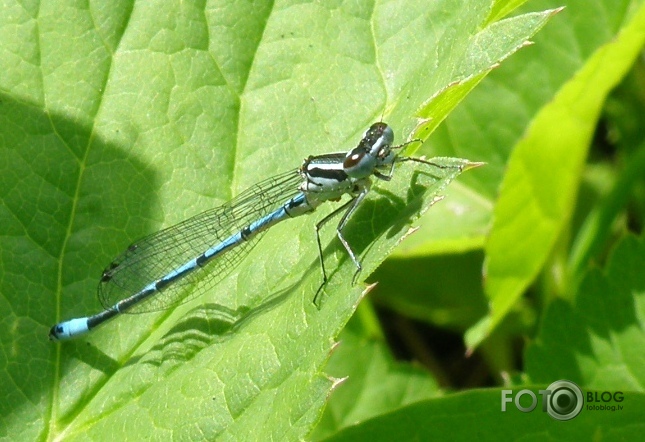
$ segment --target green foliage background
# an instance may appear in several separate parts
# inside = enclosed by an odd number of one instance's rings
[[[63,439],[340,439],[400,440],[480,436],[580,438],[633,438],[642,433],[645,246],[641,236],[645,209],[642,48],[645,37],[645,6],[642,0],[485,1],[481,0],[392,1],[384,2],[84,2],[3,3],[0,18],[0,300],[0,437],[10,440]],[[380,283],[367,298],[364,284],[350,285],[354,268],[329,228],[325,235],[325,259],[332,276],[319,311],[310,302],[320,280],[312,224],[332,208],[272,229],[240,267],[213,292],[171,311],[121,318],[81,340],[56,345],[47,341],[47,330],[56,321],[100,310],[93,293],[102,268],[134,239],[221,203],[262,178],[296,166],[308,155],[350,149],[368,125],[382,118],[394,127],[398,142],[417,137],[427,141],[417,153],[488,163],[459,177],[454,172],[435,177],[402,164],[391,183],[378,184],[346,231],[365,266],[361,278]],[[373,300],[403,316],[464,335],[467,347],[481,355],[498,387],[453,393],[440,372],[449,368],[440,361],[432,371],[393,359],[373,310]],[[564,424],[541,413],[499,412],[501,386],[542,388],[563,377],[588,390],[626,390],[624,412],[586,412]],[[525,337],[520,365],[516,359],[516,342]],[[531,38],[536,44],[508,58]],[[407,237],[411,223],[420,229]]]

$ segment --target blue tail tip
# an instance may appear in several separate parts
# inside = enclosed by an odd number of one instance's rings
[[[52,341],[58,341],[60,333],[63,331],[61,326],[58,324],[51,327],[51,328],[49,332],[49,340]]]

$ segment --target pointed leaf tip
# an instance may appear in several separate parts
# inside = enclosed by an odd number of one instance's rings
[[[468,163],[464,165],[462,170],[464,171],[476,168],[488,164],[485,162],[468,162]]]

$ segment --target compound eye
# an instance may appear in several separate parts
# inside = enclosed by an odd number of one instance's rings
[[[343,163],[344,169],[351,169],[357,166],[361,162],[364,157],[365,153],[363,151],[358,149],[353,149],[355,150],[350,151],[346,157]]]

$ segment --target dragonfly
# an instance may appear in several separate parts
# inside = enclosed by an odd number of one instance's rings
[[[391,181],[395,164],[410,161],[440,168],[461,166],[443,166],[421,158],[400,156],[402,148],[417,140],[394,146],[394,134],[392,128],[384,122],[376,122],[366,130],[357,146],[349,151],[308,156],[299,168],[271,177],[252,186],[225,204],[199,214],[178,224],[147,236],[135,242],[105,268],[98,283],[98,296],[104,310],[94,315],[62,321],[50,328],[49,337],[53,342],[81,336],[123,313],[140,313],[163,310],[188,301],[204,293],[230,273],[248,254],[261,235],[273,226],[283,221],[314,212],[323,202],[339,202],[343,196],[349,195],[350,199],[316,223],[315,231],[322,276],[322,282],[314,297],[314,304],[318,305],[319,294],[328,281],[320,236],[320,229],[332,219],[342,214],[336,229],[337,236],[356,268],[354,283],[362,268],[361,263],[343,234],[343,229],[369,192],[373,179]]]

